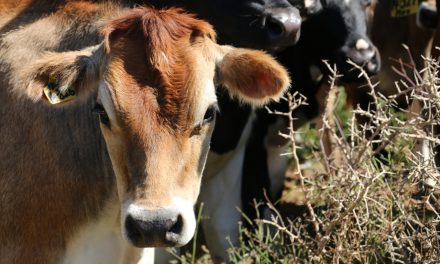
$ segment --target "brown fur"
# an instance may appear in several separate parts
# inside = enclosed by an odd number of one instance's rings
[[[159,11],[141,8],[124,13],[124,6],[103,1],[92,2],[56,1],[33,1],[20,7],[0,11],[5,15],[0,25],[0,102],[0,241],[0,263],[55,263],[61,261],[72,240],[84,226],[95,221],[110,210],[115,223],[119,225],[118,214],[112,208],[129,199],[134,199],[141,205],[151,209],[169,204],[172,194],[195,202],[200,184],[200,175],[212,125],[203,126],[199,135],[191,136],[192,128],[204,117],[194,115],[206,85],[200,82],[201,77],[213,80],[217,60],[233,49],[217,46],[213,40],[214,34],[209,25],[177,10]],[[260,103],[275,98],[287,88],[289,81],[285,71],[268,56],[258,52],[241,50],[241,54],[246,54],[260,63],[256,70],[246,65],[253,77],[264,76],[254,89],[234,87],[229,92],[245,96],[248,101]],[[74,88],[82,100],[76,100],[63,107],[51,107],[43,100],[42,90],[51,74],[57,75],[60,82]],[[109,128],[99,124],[98,118],[91,112],[96,100],[97,83],[102,83],[102,77],[106,82],[117,115]],[[236,78],[227,73],[220,81],[241,86],[243,82],[231,82],[223,78]],[[241,59],[235,59],[230,53],[228,59],[233,63],[245,64]],[[108,23],[122,13],[126,15]],[[99,32],[104,28],[104,38]]]
[[[130,35],[143,37],[143,43],[149,44],[142,47],[136,52],[137,56],[145,56],[145,58],[150,64],[146,66],[146,71],[159,73],[159,79],[154,81],[159,85],[160,89],[156,90],[158,103],[161,110],[160,114],[165,117],[169,125],[182,128],[186,125],[180,123],[187,118],[183,115],[189,104],[184,100],[189,95],[181,89],[186,89],[188,77],[191,74],[185,64],[190,58],[186,57],[185,50],[190,42],[190,38],[194,35],[205,35],[215,40],[215,34],[211,26],[207,23],[203,21],[195,19],[193,15],[182,16],[178,21],[176,17],[184,11],[180,9],[174,9],[165,11],[155,11],[151,9],[139,8],[120,19],[115,20],[108,24],[104,30],[106,36],[107,42]],[[139,71],[137,63],[132,63],[133,68],[128,65],[127,69],[134,71]],[[143,80],[135,80],[142,86],[156,86],[147,83]],[[133,51],[127,50],[119,50],[114,52],[124,54]],[[157,23],[168,26],[166,27],[158,27]],[[109,47],[117,50],[120,47]],[[177,116],[176,112],[181,112]],[[152,50],[156,52],[151,53]]]
[[[378,48],[382,58],[382,69],[378,76],[380,83],[380,91],[385,94],[392,94],[396,92],[396,88],[394,82],[401,78],[392,70],[392,66],[397,65],[395,60],[402,59],[408,62],[408,57],[405,49],[403,49],[402,44],[407,45],[410,49],[418,69],[424,68],[424,62],[420,55],[426,55],[429,51],[433,35],[432,31],[420,29],[416,24],[416,14],[397,18],[390,17],[391,1],[379,1],[375,7],[372,31],[372,39]]]
[[[1,205],[0,237],[2,241],[0,252],[0,263],[48,263],[60,260],[64,248],[72,233],[85,222],[97,217],[100,210],[111,197],[116,195],[114,188],[114,178],[110,162],[106,156],[105,144],[100,135],[96,117],[89,114],[93,103],[91,98],[73,108],[51,111],[42,102],[32,103],[24,96],[23,87],[16,76],[22,76],[22,70],[29,62],[38,57],[42,50],[55,47],[49,42],[46,47],[32,45],[36,36],[27,34],[27,30],[35,32],[45,30],[48,38],[58,38],[53,33],[51,26],[41,29],[47,23],[56,23],[65,22],[64,18],[54,14],[41,23],[31,22],[22,29],[23,33],[16,31],[2,37],[0,55],[1,60],[0,83],[0,97],[2,102],[0,106],[1,120],[0,130],[1,162],[0,179]],[[20,26],[28,19],[12,12],[8,15]],[[57,44],[57,50],[62,50],[75,45],[74,43]],[[15,45],[15,51],[9,51],[11,37],[11,44]],[[90,37],[83,39],[86,45]],[[1,28],[8,27],[12,27],[10,23]],[[84,148],[76,148],[80,143]],[[81,126],[81,130],[73,129]],[[17,98],[18,93],[23,99]]]
[[[4,216],[0,222],[0,236],[2,240],[0,263],[46,263],[60,260],[63,250],[78,227],[98,216],[107,203],[115,198],[114,177],[105,148],[105,144],[100,135],[95,116],[91,115],[94,99],[88,95],[96,88],[96,82],[103,71],[101,59],[104,55],[103,48],[99,48],[78,51],[54,52],[46,54],[35,50],[25,50],[25,54],[13,54],[28,60],[37,59],[27,67],[22,66],[16,74],[27,80],[33,80],[26,91],[22,88],[27,81],[16,82],[16,86],[9,87],[7,79],[12,83],[14,77],[5,71],[1,71],[2,81],[0,95],[5,102],[1,107],[2,119],[1,133],[2,159],[0,176],[2,199],[1,215]],[[42,90],[51,74],[57,74],[63,84],[75,87],[80,97],[84,98],[84,102],[51,111],[42,100]],[[189,88],[182,86],[178,97],[170,85],[161,91],[174,104],[190,92],[181,91]],[[112,16],[107,11],[119,10],[114,6],[97,4],[92,8],[87,6],[87,12],[92,11],[101,16]],[[46,19],[49,23],[68,24],[69,18],[62,17],[60,11]],[[3,65],[13,71],[17,62],[8,60],[13,58],[3,49],[4,60]],[[133,106],[130,114],[134,115],[146,102],[130,101]],[[191,31],[187,30],[174,41],[174,46],[184,38],[189,40]],[[58,46],[55,50],[69,50],[69,45],[75,47],[78,43],[63,43],[67,46]],[[69,6],[67,12],[86,12],[75,8],[84,6]],[[169,29],[163,24],[151,24],[150,31],[152,26],[165,30]],[[131,51],[130,58],[139,57],[138,48]],[[116,49],[111,53],[115,62],[120,54]],[[99,36],[99,24],[95,26],[94,34]],[[147,57],[141,57],[144,62],[138,65],[148,65]],[[182,186],[188,189],[197,185],[190,181],[188,186]],[[144,94],[154,95],[150,89],[144,89]],[[178,16],[177,12],[169,11],[175,20]],[[143,53],[147,50],[144,44],[138,42],[136,46],[142,45]],[[16,136],[24,133],[23,128],[29,131],[29,135]],[[152,126],[157,119],[150,119],[148,124]],[[135,137],[131,147],[139,145]],[[146,155],[141,155],[134,160],[141,161]],[[116,39],[108,45],[117,47]],[[141,12],[139,8],[126,16]],[[134,93],[132,99],[143,98]],[[191,193],[191,197],[194,201],[197,193]],[[7,45],[7,39],[2,39],[3,45]],[[126,92],[138,90],[137,86]],[[191,163],[198,155],[190,158]],[[95,17],[88,18],[100,22]],[[166,38],[176,33],[170,32]],[[18,47],[27,43],[17,43]],[[158,123],[156,130],[162,129]],[[75,148],[80,144],[85,148]],[[87,37],[83,44],[88,45]],[[113,22],[107,28],[118,23]],[[132,135],[126,134],[126,140]],[[85,58],[78,61],[78,56]],[[36,102],[32,104],[27,98]],[[165,190],[159,187],[154,190]],[[132,165],[134,171],[137,165]],[[158,165],[149,167],[155,169]],[[140,153],[134,149],[133,153]]]
[[[242,98],[256,98],[265,104],[272,96],[279,97],[290,84],[287,72],[284,68],[274,63],[269,65],[267,63],[269,56],[261,52],[254,51],[252,55],[248,51],[237,49],[237,50],[226,55],[219,69],[219,78],[226,81],[222,83],[233,90],[233,94],[235,94]],[[276,87],[284,87],[284,89],[277,89]],[[276,86],[270,89],[275,82]],[[234,58],[230,60],[229,58]]]

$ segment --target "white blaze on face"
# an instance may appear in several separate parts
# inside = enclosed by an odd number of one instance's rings
[[[355,45],[355,48],[358,50],[365,50],[369,48],[369,45],[367,41],[361,38],[359,39],[358,39]]]

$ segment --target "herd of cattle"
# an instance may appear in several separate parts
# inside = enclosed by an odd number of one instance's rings
[[[321,60],[327,60],[338,67],[352,104],[367,108],[370,102],[367,92],[354,88],[364,85],[346,61],[351,59],[380,81],[380,92],[390,94],[398,77],[391,69],[392,59],[402,57],[401,42],[409,46],[419,67],[424,66],[420,54],[429,54],[440,38],[435,1],[405,0],[147,0],[102,0],[98,1],[40,0],[0,1],[0,263],[154,263],[154,247],[182,246],[192,238],[195,228],[194,204],[203,202],[206,219],[202,223],[207,245],[215,262],[228,261],[227,247],[238,243],[238,223],[242,217],[238,207],[252,218],[255,212],[251,201],[263,199],[263,190],[267,190],[271,199],[278,200],[282,189],[288,160],[280,155],[289,146],[277,133],[286,128],[287,120],[269,114],[261,106],[283,111],[288,107],[279,99],[288,89],[306,95],[308,104],[295,111],[298,127],[318,116],[323,103],[319,98],[326,86],[328,71]],[[156,264],[165,261],[156,255]]]

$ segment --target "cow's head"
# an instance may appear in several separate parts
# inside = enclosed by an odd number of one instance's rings
[[[117,180],[117,189],[121,204],[121,221],[123,234],[132,244],[139,247],[180,246],[188,242],[193,235],[196,224],[193,209],[199,192],[200,184],[217,110],[216,84],[220,84],[232,95],[247,103],[259,105],[281,96],[289,84],[287,72],[271,57],[262,52],[217,45],[211,26],[177,9],[157,10],[146,8],[138,8],[107,24],[103,31],[105,40],[102,44],[79,51],[56,53],[49,53],[30,67],[31,80],[27,90],[34,100],[42,100],[44,90],[54,103],[72,98],[65,107],[97,93],[95,112],[99,115],[101,129]]]
[[[356,76],[358,74],[350,74],[349,69],[353,68],[345,61],[350,60],[361,66],[370,74],[376,74],[380,69],[380,57],[377,49],[368,36],[368,23],[369,13],[373,8],[376,0],[321,0],[320,6],[320,10],[314,12],[303,24],[303,31],[304,42],[316,47],[315,51],[321,55],[317,57],[330,59],[332,63],[336,63],[339,70],[346,74],[348,78]]]
[[[271,50],[278,50],[296,43],[300,34],[301,18],[298,9],[290,4],[287,0],[214,0],[206,1],[190,0],[180,4],[190,8],[214,25],[221,38],[221,43],[231,44],[244,47]]]

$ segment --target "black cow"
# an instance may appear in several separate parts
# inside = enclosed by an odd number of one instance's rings
[[[198,0],[145,0],[150,4],[161,7],[166,6],[179,6],[197,14],[202,18],[213,24],[218,34],[218,41],[223,44],[230,44],[235,46],[275,51],[294,44],[298,41],[301,22],[300,12],[286,0]]]
[[[368,0],[321,0],[317,9],[303,22],[301,30],[301,37],[297,45],[289,48],[277,55],[285,67],[286,66],[292,74],[292,91],[298,91],[306,97],[309,105],[299,108],[293,115],[298,119],[295,124],[298,128],[305,122],[317,117],[320,104],[316,97],[318,90],[323,82],[327,82],[327,70],[322,61],[324,59],[329,60],[330,64],[336,64],[339,71],[346,75],[343,80],[350,83],[356,81],[357,72],[351,70],[351,66],[346,62],[347,58],[360,65],[370,74],[375,74],[379,71],[381,64],[379,53],[367,35],[368,15],[370,5],[375,4]],[[267,190],[272,200],[276,200],[280,197],[287,165],[287,158],[278,156],[283,152],[287,152],[286,146],[287,142],[277,135],[279,130],[286,127],[288,121],[283,118],[271,115],[263,110],[258,112],[253,124],[251,137],[247,143],[244,160],[242,192],[243,210],[250,218],[255,217],[255,210],[252,204],[251,199],[264,200],[263,189]],[[287,103],[279,103],[269,106],[274,110],[287,112]]]
[[[289,48],[277,55],[283,65],[287,67],[292,74],[293,89],[307,97],[309,106],[298,110],[307,121],[317,116],[318,103],[315,97],[318,89],[326,79],[322,77],[329,73],[322,60],[328,60],[330,64],[336,64],[338,71],[344,74],[343,81],[349,83],[357,81],[358,72],[352,70],[352,66],[347,63],[348,59],[359,65],[363,65],[366,72],[372,75],[377,74],[381,67],[381,59],[377,49],[368,36],[368,14],[373,5],[375,0],[320,0],[320,9],[310,16],[302,25],[302,37],[296,46]]]

